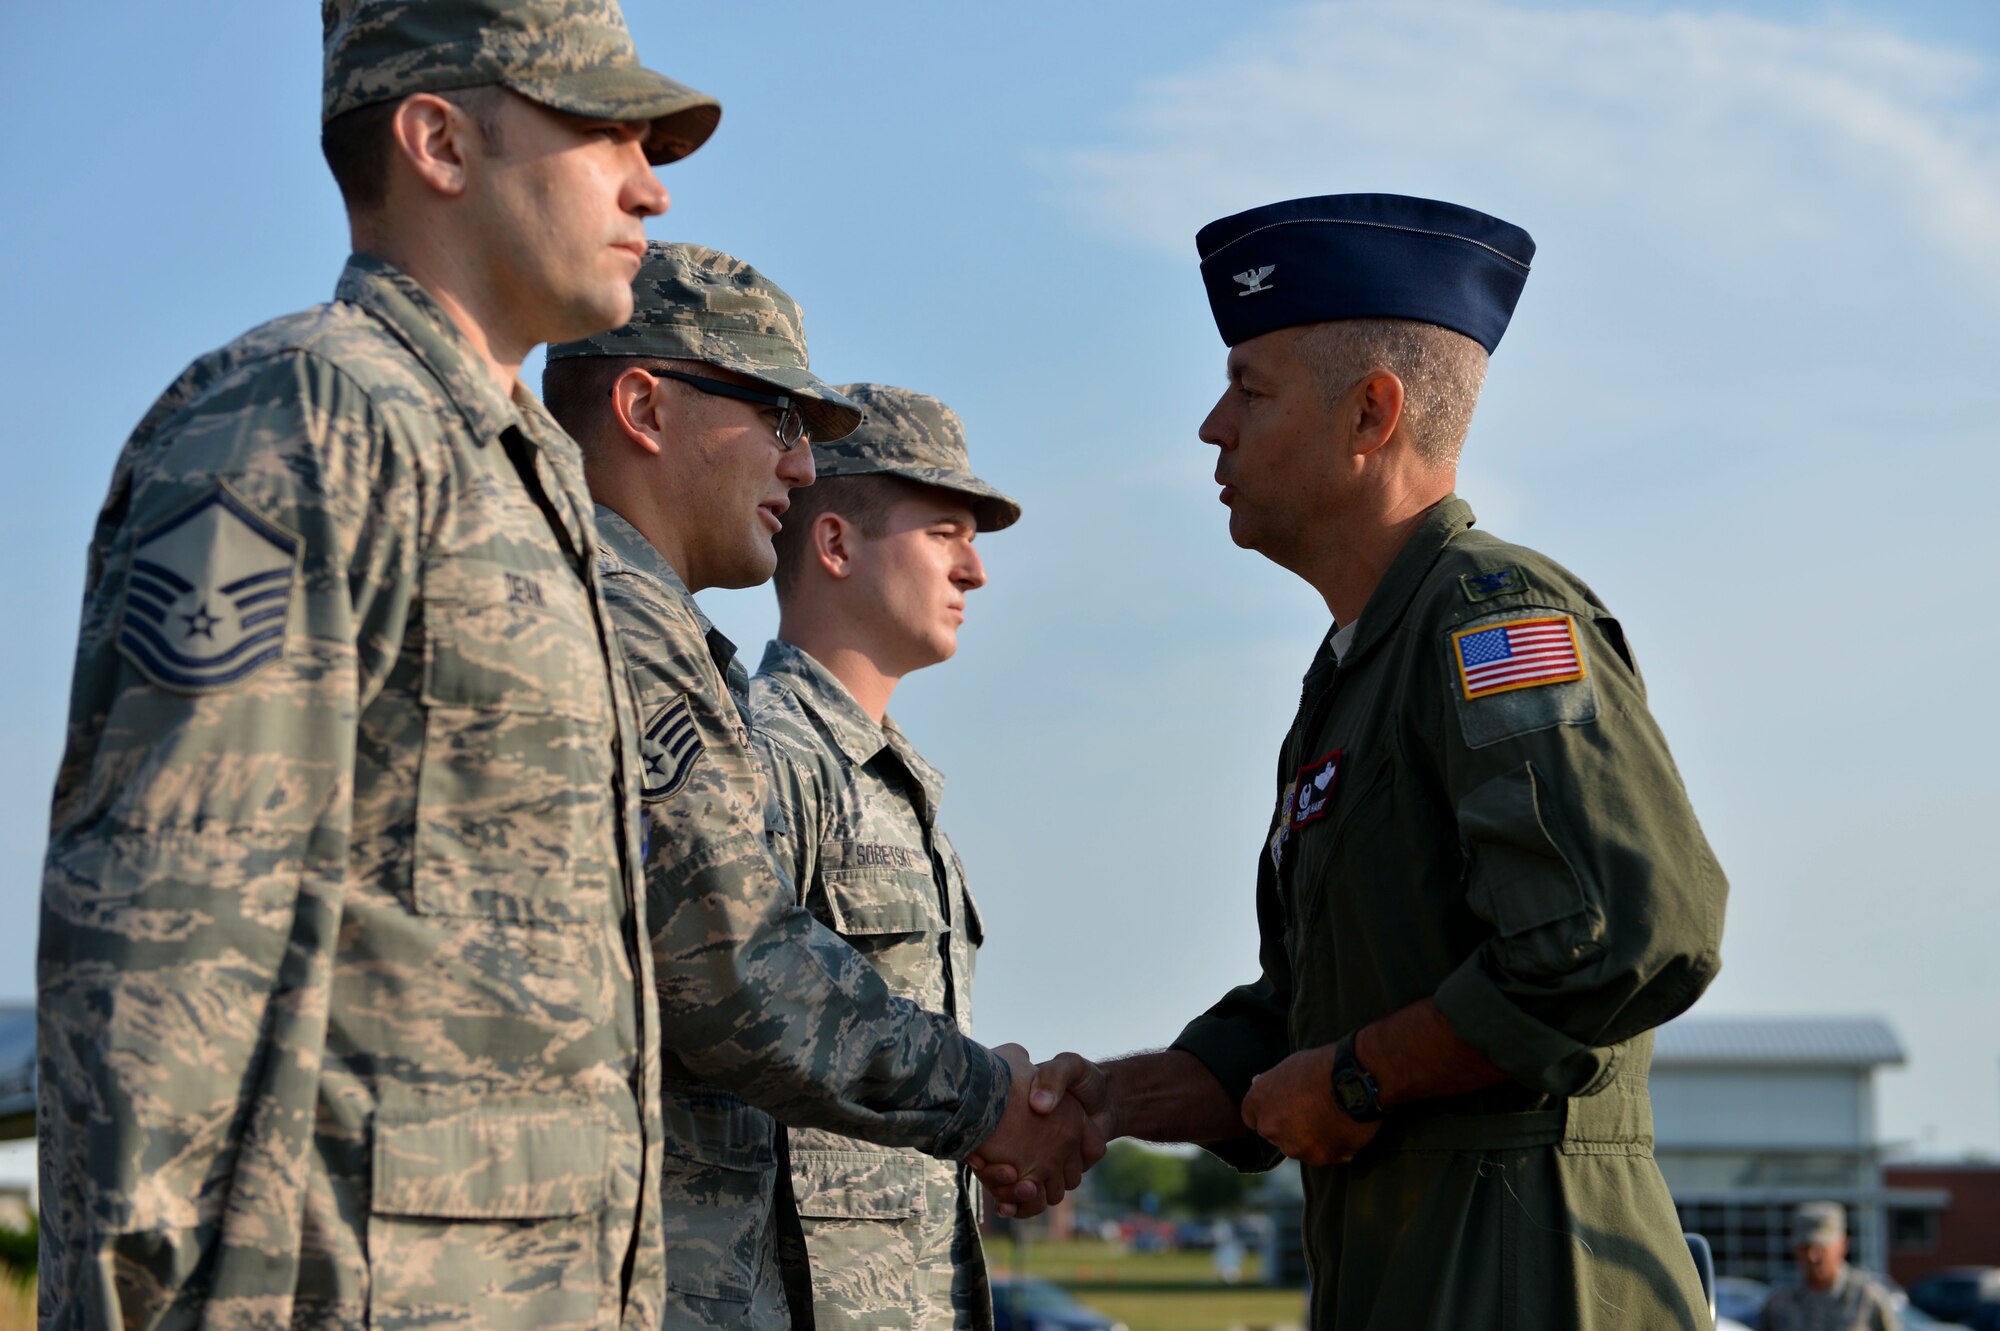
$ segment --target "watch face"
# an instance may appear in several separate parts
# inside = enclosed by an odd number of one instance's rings
[[[1343,1069],[1334,1080],[1335,1095],[1342,1109],[1351,1116],[1367,1110],[1369,1099],[1368,1093],[1362,1077],[1350,1069]]]

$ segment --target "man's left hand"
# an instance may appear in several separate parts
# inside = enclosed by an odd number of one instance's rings
[[[1241,1105],[1244,1124],[1278,1148],[1287,1157],[1315,1166],[1348,1164],[1379,1132],[1380,1123],[1358,1123],[1341,1111],[1333,1097],[1331,1079],[1336,1046],[1328,1045],[1295,1053],[1254,1079]]]

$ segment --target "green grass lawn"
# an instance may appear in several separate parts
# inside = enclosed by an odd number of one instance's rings
[[[1209,1254],[1194,1252],[1127,1254],[1114,1245],[1094,1240],[1080,1240],[1064,1243],[1029,1243],[1020,1269],[1024,1275],[1052,1280],[1070,1290],[1080,1302],[1125,1323],[1130,1331],[1272,1331],[1304,1324],[1304,1293],[1295,1289],[1273,1289],[1259,1284],[1258,1260],[1253,1254],[1246,1263],[1241,1283],[1233,1287],[1221,1283]],[[988,1240],[988,1259],[996,1275],[1016,1272],[1016,1252],[1006,1240]]]

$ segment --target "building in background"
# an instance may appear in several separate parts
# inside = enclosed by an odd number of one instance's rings
[[[1907,1162],[1886,1167],[1884,1181],[1897,1199],[1888,1210],[1888,1272],[1905,1287],[1936,1271],[1951,1267],[2000,1265],[2000,1164],[1985,1162]]]
[[[1848,1208],[1851,1261],[1877,1273],[1889,1268],[1888,1213],[1941,1208],[1946,1195],[1934,1186],[1886,1187],[1882,1160],[1887,1145],[1877,1135],[1875,1073],[1907,1061],[1899,1039],[1885,1021],[1872,1017],[1683,1017],[1659,1029],[1651,1079],[1657,1157],[1686,1229],[1708,1237],[1719,1273],[1768,1281],[1792,1279],[1787,1230],[1791,1207],[1805,1200],[1834,1200]]]

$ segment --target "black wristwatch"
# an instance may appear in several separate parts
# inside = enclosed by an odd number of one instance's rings
[[[1379,1099],[1379,1089],[1374,1079],[1357,1061],[1355,1053],[1355,1036],[1350,1034],[1337,1043],[1331,1077],[1331,1090],[1335,1102],[1348,1117],[1358,1122],[1366,1123],[1380,1121],[1384,1112]]]

